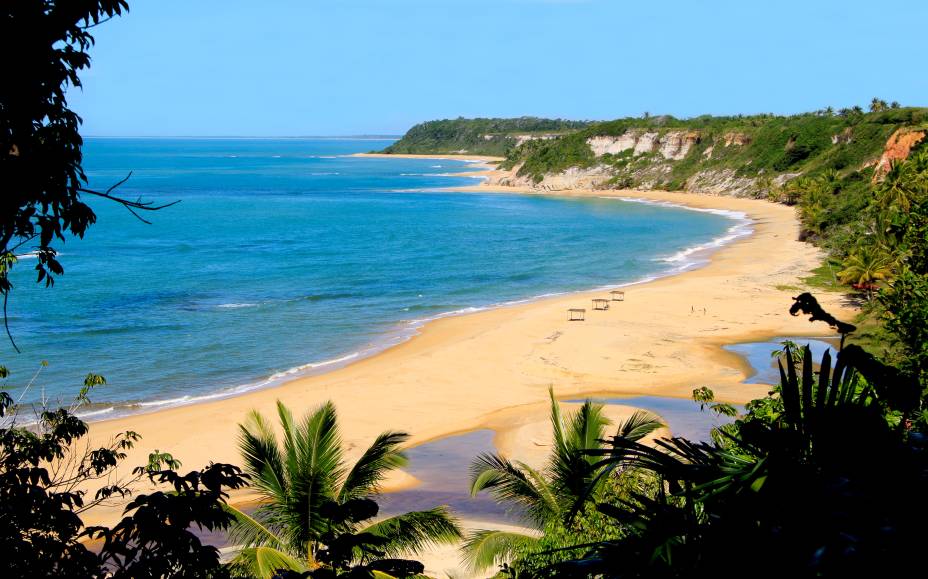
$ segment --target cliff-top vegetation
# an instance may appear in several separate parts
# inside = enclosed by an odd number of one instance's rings
[[[497,156],[505,156],[515,147],[528,138],[539,138],[560,136],[585,127],[588,122],[530,117],[521,117],[512,119],[490,118],[465,119],[461,118],[430,121],[415,125],[398,141],[385,149],[384,153],[405,154],[427,154],[438,153],[445,154],[462,153]]]

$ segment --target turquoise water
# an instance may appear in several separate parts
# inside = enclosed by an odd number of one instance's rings
[[[7,388],[28,403],[45,394],[54,400],[72,397],[88,371],[105,375],[109,385],[94,392],[93,418],[184,403],[265,386],[301,373],[322,371],[407,339],[424,320],[510,301],[637,280],[692,266],[702,257],[689,248],[715,246],[739,224],[731,216],[608,199],[573,199],[441,192],[439,188],[473,183],[475,179],[446,176],[469,167],[462,161],[356,158],[342,155],[382,148],[390,141],[351,140],[89,139],[85,148],[85,165],[93,187],[104,188],[134,171],[122,194],[160,201],[181,200],[180,204],[148,216],[155,224],[144,225],[114,203],[94,202],[99,220],[83,240],[70,239],[59,249],[66,272],[51,290],[35,286],[28,253],[16,267],[9,322],[22,354],[3,341],[2,361],[14,372]],[[44,361],[48,361],[27,393],[23,388]]]

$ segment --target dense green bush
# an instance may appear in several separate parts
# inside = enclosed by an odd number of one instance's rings
[[[385,149],[384,152],[398,154],[439,154],[462,153],[499,156],[505,156],[516,143],[515,135],[548,134],[557,134],[581,128],[587,124],[586,122],[530,117],[522,117],[511,119],[486,118],[468,119],[461,118],[431,121],[415,125],[398,141]]]

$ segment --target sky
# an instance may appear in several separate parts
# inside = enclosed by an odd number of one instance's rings
[[[250,0],[129,0],[130,12],[96,28],[91,70],[83,72],[83,90],[69,90],[70,105],[84,118],[83,134],[102,136],[279,136],[401,134],[415,123],[437,118],[534,116],[597,120],[652,113],[688,117],[702,114],[783,113],[866,104],[875,96],[907,105],[927,105],[928,77],[925,73],[924,22],[928,21],[926,0],[766,0]]]

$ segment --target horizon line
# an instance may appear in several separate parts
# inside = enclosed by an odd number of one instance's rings
[[[92,138],[104,139],[108,138],[141,139],[227,139],[231,140],[238,139],[300,139],[359,140],[395,140],[403,137],[399,134],[369,134],[347,135],[286,135],[282,136],[266,135],[99,135],[89,134],[81,137],[85,139]]]

